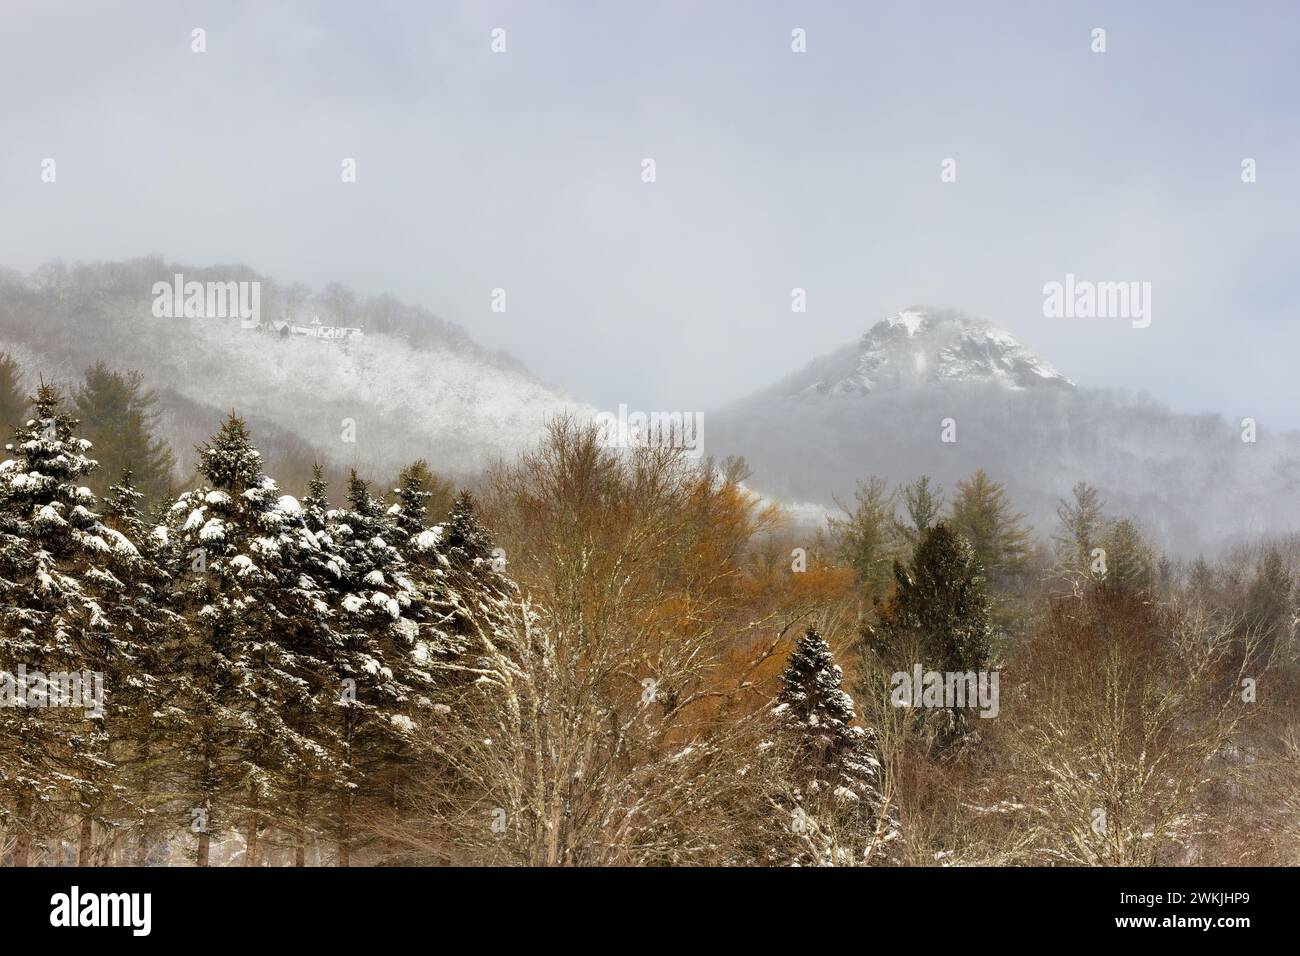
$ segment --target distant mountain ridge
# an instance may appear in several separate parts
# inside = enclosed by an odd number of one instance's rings
[[[247,417],[260,444],[296,457],[374,475],[389,474],[419,456],[448,475],[470,475],[536,441],[548,415],[569,411],[586,415],[592,410],[540,382],[514,357],[480,347],[463,328],[386,296],[364,300],[339,285],[318,292],[280,284],[245,267],[191,267],[150,259],[70,267],[52,263],[29,275],[0,272],[0,351],[12,352],[30,376],[69,385],[77,383],[88,366],[101,359],[113,369],[137,369],[162,398],[162,430],[187,471],[195,444],[207,438],[232,407]],[[153,313],[151,287],[180,273],[198,282],[260,281],[263,327],[243,329],[239,318],[159,318]],[[275,319],[316,314],[337,325],[364,329],[365,336],[342,341],[276,333]]]
[[[113,369],[138,369],[162,400],[161,429],[188,473],[195,445],[209,437],[232,407],[246,417],[269,460],[293,460],[300,468],[287,478],[301,485],[303,461],[387,477],[417,457],[451,477],[468,477],[536,442],[548,417],[566,413],[589,419],[597,410],[540,382],[515,357],[482,348],[465,329],[386,296],[364,300],[338,285],[318,292],[280,284],[243,266],[194,268],[151,258],[119,263],[43,267],[28,275],[0,270],[0,350],[12,353],[30,377],[75,386],[88,366],[101,359]],[[1239,425],[1215,415],[1183,415],[1134,394],[1080,387],[997,325],[950,309],[912,307],[872,324],[862,336],[749,396],[708,414],[704,453],[714,458],[743,454],[755,472],[749,484],[765,496],[816,506],[850,499],[856,482],[872,473],[900,483],[927,473],[949,489],[980,467],[1003,483],[1044,539],[1055,525],[1055,504],[1080,479],[1100,487],[1113,513],[1137,515],[1167,548],[1189,553],[1239,537],[1300,530],[1300,435],[1259,429],[1256,443],[1242,442]],[[239,320],[156,318],[151,309],[151,286],[179,272],[198,281],[261,281],[263,329],[241,329]],[[274,332],[276,318],[317,314],[333,325],[364,329],[365,337],[333,341]],[[941,441],[941,423],[954,421],[956,442]]]
[[[1244,536],[1300,530],[1300,435],[1260,430],[1256,443],[1243,442],[1239,425],[1214,415],[1183,415],[1133,393],[1080,387],[995,324],[949,309],[913,307],[873,324],[864,335],[772,384],[709,415],[708,452],[712,455],[743,454],[753,469],[752,487],[780,499],[833,505],[834,499],[851,500],[856,481],[874,473],[900,484],[927,473],[952,491],[955,483],[981,467],[1006,486],[1016,506],[1027,513],[1042,538],[1055,528],[1055,504],[1080,479],[1100,487],[1113,513],[1136,516],[1170,549],[1191,553]],[[955,442],[942,441],[943,422],[952,420]]]
[[[875,391],[938,383],[994,384],[1015,390],[1049,387],[1073,388],[1075,384],[1056,370],[1052,365],[1020,344],[1012,335],[989,322],[951,310],[913,306],[876,323],[858,340],[814,361],[777,387],[789,393],[812,396],[837,395],[865,395]]]

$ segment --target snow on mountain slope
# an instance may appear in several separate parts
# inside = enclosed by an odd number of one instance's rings
[[[1214,415],[1183,415],[1132,393],[1079,387],[995,325],[951,311],[913,308],[874,324],[866,334],[784,379],[708,416],[710,455],[743,454],[753,470],[752,487],[782,500],[833,505],[834,499],[851,502],[855,483],[873,474],[901,484],[926,473],[949,490],[980,467],[1005,485],[1017,509],[1025,511],[1044,539],[1055,528],[1055,505],[1081,479],[1101,489],[1113,514],[1137,516],[1168,548],[1189,554],[1239,536],[1300,530],[1300,434],[1260,431],[1257,443],[1243,443],[1238,424]],[[950,419],[952,441],[943,440]]]
[[[595,409],[573,401],[532,377],[516,359],[480,348],[462,328],[383,298],[353,305],[340,324],[366,327],[364,337],[339,341],[276,333],[271,323],[244,329],[237,318],[161,318],[153,315],[150,288],[156,277],[182,271],[206,278],[200,270],[137,259],[127,263],[74,267],[58,286],[41,276],[0,275],[0,350],[13,353],[32,386],[38,377],[74,388],[87,367],[102,359],[113,370],[138,370],[159,395],[160,431],[176,451],[182,470],[192,467],[194,446],[211,435],[231,408],[246,417],[263,449],[383,476],[421,456],[447,475],[467,476],[536,442],[548,417],[563,413],[591,416]],[[406,326],[393,331],[376,331],[372,324],[399,310],[406,316]],[[267,301],[277,289],[273,281],[260,276]],[[225,279],[233,270],[213,270]]]
[[[174,362],[170,385],[182,395],[220,408],[246,406],[325,451],[337,463],[361,460],[368,466],[391,467],[424,455],[460,472],[480,470],[501,456],[511,456],[537,439],[547,416],[565,412],[589,415],[592,409],[567,399],[523,372],[489,365],[476,357],[444,348],[412,349],[399,339],[377,335],[342,343],[293,336],[280,338],[226,324],[206,323],[193,330],[202,348]],[[356,443],[343,441],[345,418],[356,422]]]
[[[1073,383],[1007,333],[988,322],[948,310],[913,307],[876,323],[859,341],[816,361],[791,379],[791,393],[814,395],[866,394],[876,390],[940,382],[997,384],[1015,390],[1042,387],[1073,387]]]

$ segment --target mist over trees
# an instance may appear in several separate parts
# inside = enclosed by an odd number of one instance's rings
[[[430,467],[458,482],[468,482],[499,458],[514,455],[537,438],[548,415],[583,408],[534,379],[515,358],[477,346],[463,328],[386,296],[364,297],[335,283],[320,291],[280,283],[245,266],[198,267],[151,257],[111,263],[47,264],[27,275],[0,270],[0,345],[29,373],[73,393],[97,363],[124,377],[138,369],[157,400],[153,433],[181,453],[207,438],[212,420],[237,406],[256,430],[266,459],[284,482],[307,482],[313,461],[320,461],[335,482],[355,466],[369,479],[387,482],[411,461],[410,447],[438,449]],[[239,316],[155,317],[153,285],[172,282],[178,273],[188,282],[259,282],[261,328],[243,328]],[[339,342],[282,334],[275,329],[285,320],[308,326],[318,316],[322,322],[363,329],[364,337]],[[21,384],[29,393],[36,380]]]
[[[1243,428],[1218,416],[1177,414],[1145,397],[1120,392],[1078,388],[1018,392],[979,383],[950,383],[856,395],[811,395],[768,390],[720,410],[709,417],[709,446],[718,453],[743,453],[753,470],[753,486],[788,501],[846,501],[864,475],[876,474],[893,487],[922,475],[950,490],[979,469],[999,484],[1034,528],[1051,528],[1057,503],[1081,479],[1097,489],[1117,511],[1136,515],[1169,552],[1191,555],[1280,530],[1300,530],[1300,511],[1294,491],[1300,439],[1295,433],[1258,431],[1256,442],[1243,442]],[[942,421],[955,419],[955,444],[941,441]]]
[[[145,388],[143,377],[138,371],[122,373],[111,370],[101,361],[87,370],[83,382],[75,393],[74,402],[83,435],[91,442],[100,468],[89,478],[91,489],[102,495],[112,481],[130,471],[136,488],[152,500],[167,496],[172,488],[176,463],[171,449],[165,441],[155,436],[159,415],[157,394]]]
[[[295,430],[296,410],[264,420],[185,397],[181,378],[218,375],[185,363],[48,365],[17,344],[0,358],[0,401],[14,428],[0,472],[0,695],[28,694],[24,706],[0,706],[0,861],[12,865],[847,865],[1296,863],[1300,836],[1287,812],[1300,774],[1299,535],[1287,534],[1284,501],[1269,531],[1212,549],[1188,544],[1236,519],[1208,508],[1169,522],[1170,498],[1039,467],[1054,441],[1166,484],[1179,494],[1205,491],[1195,461],[1125,457],[1077,429],[1063,438],[1051,415],[1109,412],[1186,430],[1191,422],[1150,407],[1057,388],[1027,404],[1018,393],[938,391],[872,435],[871,466],[851,474],[852,497],[815,529],[749,488],[765,467],[738,455],[696,460],[669,446],[611,447],[582,414],[556,414],[523,450],[484,466],[472,428],[445,441],[411,440],[405,422],[393,422],[383,454],[361,446],[325,461]],[[212,345],[250,334],[249,357],[288,380],[311,363],[384,377],[397,352],[284,341],[231,326],[172,334]],[[957,423],[960,457],[930,434],[919,473],[892,456],[890,440],[913,440],[914,419],[958,398],[970,401]],[[335,287],[315,301],[298,289],[285,300],[352,316],[366,305]],[[35,293],[43,308],[80,294],[54,269]],[[980,429],[999,408],[1021,431],[1005,446]],[[856,455],[841,456],[809,457],[801,482]],[[204,422],[201,438],[177,445],[177,418]],[[352,406],[325,396],[308,417],[328,419]],[[1228,440],[1233,431],[1210,421],[1198,440]],[[1229,455],[1217,476],[1247,474]],[[61,705],[77,674],[79,707]],[[781,448],[817,438],[779,433]]]
[[[153,432],[175,450],[191,449],[205,438],[213,417],[239,406],[258,435],[266,459],[285,482],[305,483],[315,460],[323,464],[335,485],[353,466],[386,485],[410,462],[409,447],[438,449],[429,467],[458,483],[470,482],[499,458],[511,458],[537,440],[549,415],[594,413],[531,378],[517,360],[475,346],[464,329],[386,297],[365,298],[337,284],[318,291],[276,281],[243,266],[190,267],[153,257],[118,263],[44,265],[29,275],[0,272],[0,346],[25,369],[72,392],[97,362],[120,376],[140,370],[157,402]],[[820,391],[808,383],[816,367],[708,415],[709,452],[716,459],[745,455],[753,488],[782,499],[830,506],[853,497],[858,480],[875,473],[894,488],[924,475],[951,495],[978,470],[1000,486],[1034,528],[1050,528],[1057,503],[1081,479],[1098,490],[1118,512],[1136,516],[1167,552],[1187,556],[1220,549],[1277,530],[1300,529],[1293,476],[1300,457],[1300,437],[1213,416],[1176,414],[1142,395],[1067,386],[1015,390],[983,381],[945,380],[858,392]],[[180,272],[192,281],[261,282],[262,332],[241,328],[238,319],[159,319],[152,316],[152,284]],[[365,338],[331,343],[273,333],[271,322],[314,318],[364,329]],[[940,441],[941,422],[953,419],[955,443]]]
[[[492,470],[477,495],[457,494],[417,458],[384,490],[351,473],[335,506],[321,467],[292,496],[269,477],[249,425],[233,411],[198,448],[195,479],[153,513],[129,473],[97,495],[86,483],[97,467],[71,397],[40,385],[0,467],[0,654],[33,670],[99,675],[103,705],[0,707],[0,859],[10,863],[146,864],[891,865],[1066,863],[1295,862],[1300,836],[1277,807],[1300,772],[1295,741],[1300,669],[1295,637],[1300,538],[1278,538],[1207,560],[1160,559],[1140,528],[1082,482],[1060,504],[1053,548],[1026,549],[1023,518],[1006,490],[977,472],[950,499],[928,478],[893,489],[867,476],[853,510],[811,539],[737,482],[745,466],[692,462],[674,448],[606,448],[590,426],[558,418],[535,449]],[[1002,697],[898,701],[899,680],[917,670],[959,674]]]

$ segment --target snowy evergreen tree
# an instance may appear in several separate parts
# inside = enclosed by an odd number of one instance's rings
[[[393,804],[410,750],[410,736],[420,712],[431,707],[431,660],[445,651],[447,640],[429,589],[415,577],[393,542],[402,535],[394,519],[354,471],[349,480],[348,509],[330,512],[326,534],[328,543],[340,556],[341,576],[331,585],[337,605],[336,639],[327,668],[339,683],[339,699],[328,728],[333,775],[327,788],[333,796],[326,816],[336,842],[339,865],[349,865],[361,808],[368,803]]]
[[[485,566],[491,568],[494,555],[494,543],[491,535],[482,525],[477,514],[473,498],[468,491],[463,491],[457,496],[445,527],[444,546],[447,556],[454,570],[477,576]]]
[[[313,475],[308,485],[307,493],[302,502],[305,524],[314,533],[319,533],[325,530],[327,516],[329,511],[328,484],[324,479],[322,469],[318,462],[312,465]]]
[[[95,497],[80,482],[97,464],[86,455],[91,443],[73,435],[77,421],[60,410],[60,396],[53,387],[42,384],[33,400],[34,417],[17,430],[8,450],[15,456],[0,465],[0,660],[8,675],[1,690],[13,694],[19,666],[36,673],[100,674],[105,699],[127,672],[134,649],[125,639],[128,622],[117,615],[125,601],[124,586],[114,575],[108,561],[135,552],[126,537],[104,525],[94,511]],[[17,862],[26,865],[34,836],[49,832],[65,802],[70,802],[85,825],[109,797],[111,770],[105,716],[99,705],[50,707],[56,687],[37,682],[29,688],[28,707],[0,707],[0,782],[6,822],[18,831]],[[92,695],[97,682],[93,680],[82,691]]]
[[[399,475],[398,486],[394,492],[397,499],[397,509],[394,515],[396,525],[404,540],[409,541],[426,529],[428,521],[428,503],[433,494],[427,487],[432,477],[426,464],[422,459],[406,467]]]
[[[842,688],[843,674],[824,638],[811,627],[796,642],[785,671],[773,711],[789,749],[795,801],[791,810],[797,849],[796,863],[858,863],[864,858],[884,859],[885,845],[897,830],[879,789],[881,766],[875,751],[874,733],[854,724],[856,716],[853,700]]]
[[[330,641],[329,610],[320,583],[303,570],[311,564],[301,553],[319,548],[296,499],[279,495],[274,482],[262,474],[261,459],[242,420],[232,412],[215,437],[199,449],[200,469],[209,484],[182,495],[169,511],[170,532],[185,565],[178,581],[177,599],[191,626],[184,654],[192,738],[184,756],[184,784],[191,829],[198,834],[197,862],[207,865],[212,835],[237,825],[245,827],[248,861],[255,864],[257,841],[272,806],[291,782],[301,778],[301,766],[316,759],[320,747],[304,730],[322,700],[314,690],[325,667],[316,655]]]
[[[128,469],[117,484],[111,486],[102,503],[103,521],[132,543],[133,549],[114,550],[113,576],[125,586],[117,593],[113,616],[119,627],[119,650],[129,655],[126,673],[112,683],[115,690],[108,713],[110,736],[115,751],[118,823],[135,832],[134,864],[145,865],[154,844],[164,839],[169,825],[164,813],[169,791],[169,771],[185,746],[189,724],[181,691],[187,682],[175,678],[184,672],[186,620],[170,606],[176,563],[164,531],[146,520],[142,512],[143,495],[135,486],[133,473]]]

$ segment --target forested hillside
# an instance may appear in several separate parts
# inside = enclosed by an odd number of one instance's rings
[[[1042,535],[1052,524],[1056,502],[1080,479],[1100,489],[1115,509],[1135,518],[1165,549],[1189,556],[1249,541],[1263,533],[1300,530],[1300,434],[1275,427],[1248,408],[1196,415],[1176,412],[1140,392],[1091,388],[1072,383],[997,327],[954,311],[916,308],[876,323],[861,339],[708,416],[710,449],[716,455],[741,454],[750,462],[756,487],[785,500],[829,501],[850,497],[856,482],[869,472],[899,483],[923,472],[950,486],[981,467],[1003,483]]]
[[[580,419],[556,418],[532,449],[490,470],[479,492],[430,509],[433,475],[414,461],[389,491],[355,476],[331,489],[319,470],[301,487],[270,478],[247,422],[231,411],[198,448],[196,477],[147,505],[129,469],[88,486],[101,467],[71,398],[47,383],[25,404],[0,469],[0,661],[0,859],[14,865],[691,864],[841,865],[1289,863],[1300,850],[1290,808],[1299,774],[1295,581],[1300,541],[1276,538],[1211,563],[1170,561],[1084,482],[1060,503],[1053,545],[1035,541],[1005,488],[980,471],[947,490],[924,476],[900,488],[868,476],[841,517],[813,535],[744,490],[745,463],[698,464],[670,447],[609,448]],[[144,416],[133,442],[159,452]]]
[[[30,375],[25,388],[34,388],[40,379],[75,389],[88,368],[100,363],[117,372],[140,371],[159,398],[157,432],[174,449],[190,449],[207,435],[213,418],[239,406],[259,433],[267,459],[284,479],[307,480],[314,459],[337,473],[354,467],[378,480],[390,476],[410,458],[406,451],[413,443],[438,450],[434,468],[461,478],[471,476],[502,456],[512,455],[537,438],[548,415],[581,408],[535,380],[513,357],[479,348],[462,328],[388,297],[364,299],[338,284],[317,292],[298,286],[284,286],[243,266],[199,268],[148,258],[115,263],[42,266],[28,277],[12,272],[0,274],[0,351],[8,351]],[[262,327],[245,329],[238,317],[156,317],[153,286],[178,274],[193,282],[258,282]],[[362,328],[364,337],[344,342],[275,334],[275,325],[287,319],[307,323],[317,316],[325,323]],[[177,466],[188,468],[189,456],[181,455]]]

